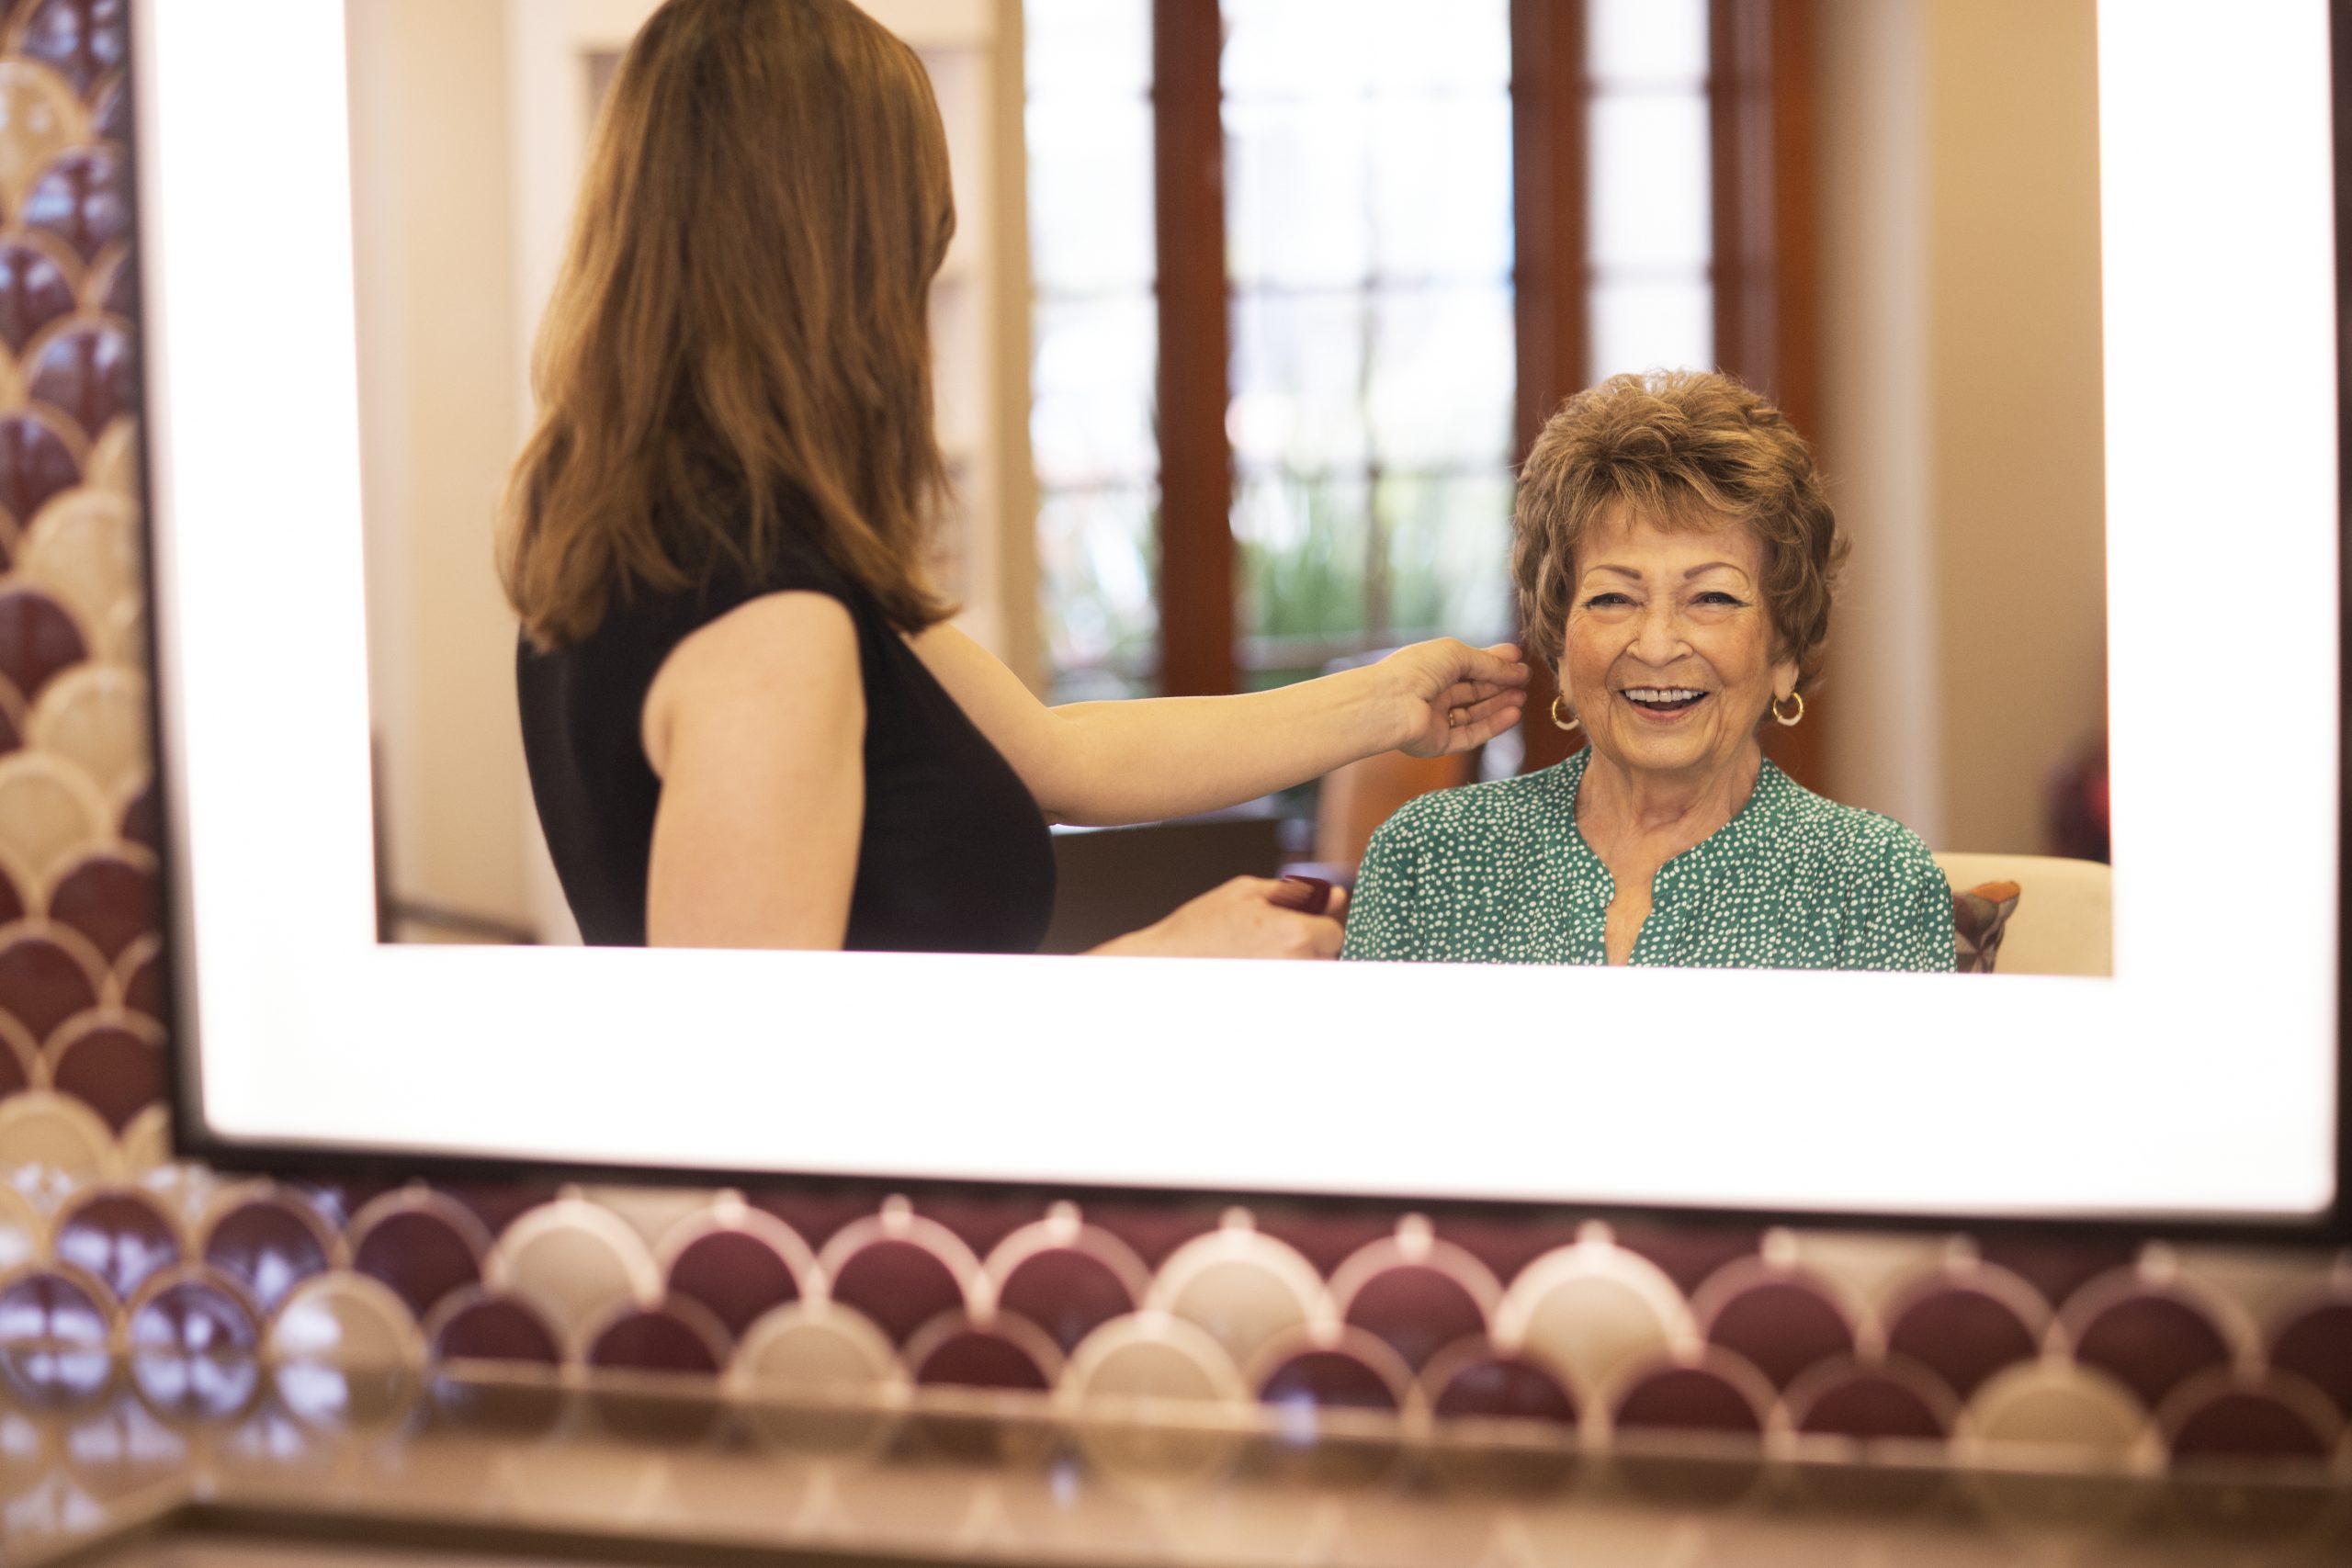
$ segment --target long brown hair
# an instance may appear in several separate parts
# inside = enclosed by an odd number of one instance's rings
[[[916,54],[847,0],[666,0],[628,47],[598,120],[568,249],[533,355],[538,423],[514,468],[501,510],[498,565],[507,594],[535,645],[555,647],[590,636],[617,594],[684,590],[729,563],[758,581],[805,517],[823,555],[874,595],[894,626],[916,632],[950,613],[922,581],[922,560],[947,480],[933,423],[927,298],[955,224],[944,130],[925,72]]]

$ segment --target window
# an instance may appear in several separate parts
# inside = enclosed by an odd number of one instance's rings
[[[1791,367],[1774,301],[1804,280],[1770,265],[1800,183],[1774,179],[1804,126],[1786,113],[1804,41],[1787,0],[1026,0],[1029,227],[1035,286],[1031,431],[1040,488],[1038,527],[1046,682],[1055,698],[1280,684],[1363,652],[1441,632],[1484,639],[1511,633],[1507,558],[1513,462],[1558,398],[1604,374],[1660,365],[1725,365],[1770,389]],[[1530,762],[1554,760],[1559,743],[1531,728]]]

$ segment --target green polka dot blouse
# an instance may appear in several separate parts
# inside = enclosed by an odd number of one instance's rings
[[[1766,760],[1749,801],[1725,826],[1662,866],[1653,884],[1653,906],[1630,957],[1646,965],[1948,971],[1955,965],[1950,886],[1921,840],[1887,816],[1836,804],[1804,789]],[[1384,823],[1368,846],[1348,917],[1343,959],[1604,964],[1604,919],[1615,882],[1578,829],[1574,810],[1589,749],[1555,766],[1527,775],[1434,793],[1411,801]]]

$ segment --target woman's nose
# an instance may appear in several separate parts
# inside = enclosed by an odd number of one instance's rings
[[[1636,624],[1631,650],[1636,658],[1647,664],[1662,666],[1672,661],[1684,649],[1685,642],[1677,615],[1670,605],[1654,604],[1645,609]]]

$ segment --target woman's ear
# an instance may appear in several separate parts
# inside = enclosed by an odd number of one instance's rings
[[[1795,692],[1800,673],[1799,663],[1793,657],[1778,660],[1773,666],[1773,690],[1776,702],[1784,702]]]

